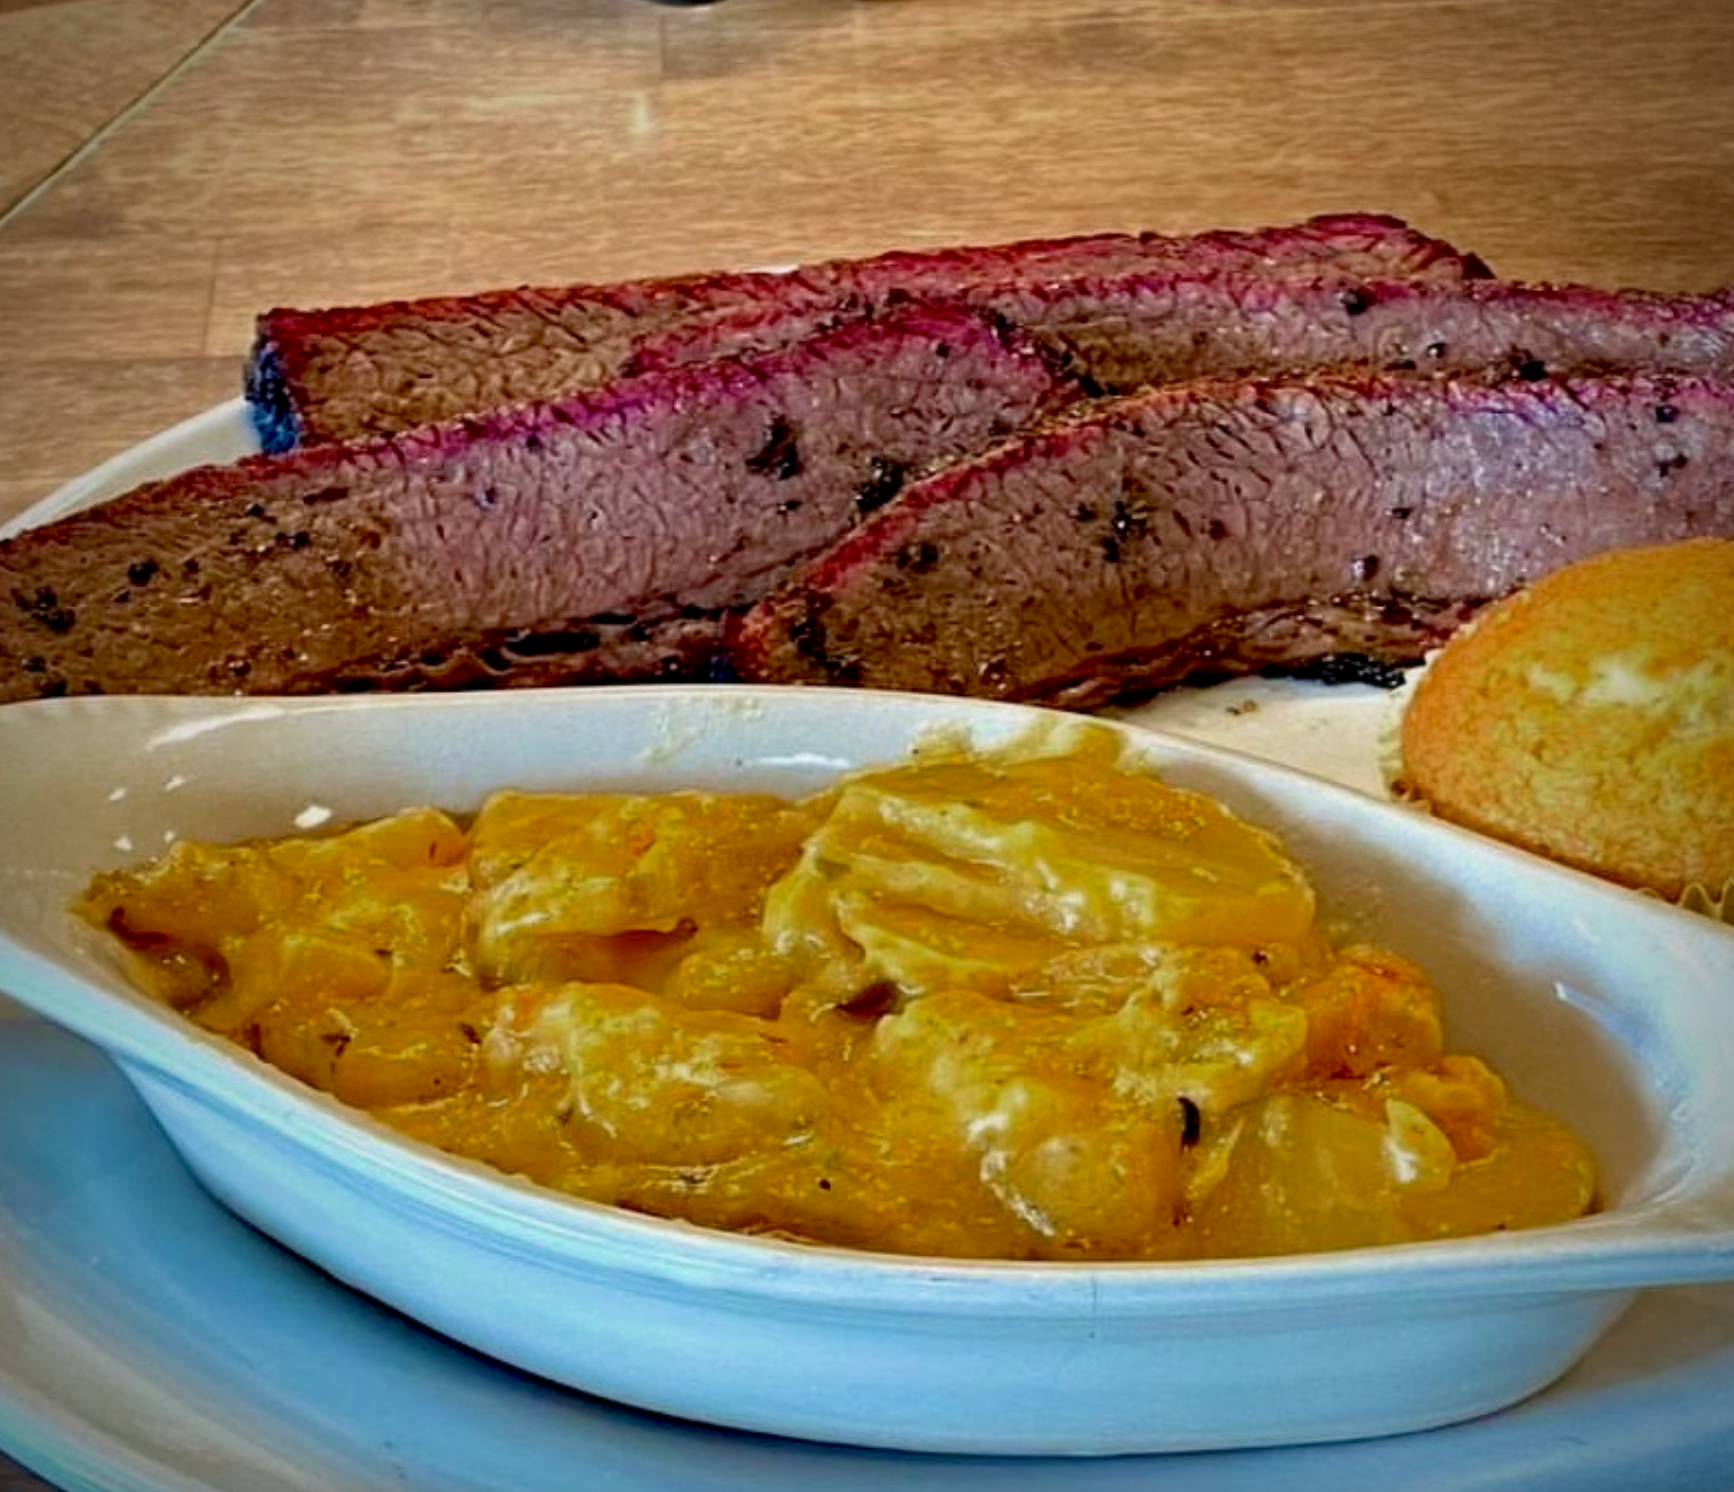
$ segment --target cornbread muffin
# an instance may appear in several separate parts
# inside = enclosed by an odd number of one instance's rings
[[[1611,552],[1568,566],[1491,606],[1443,648],[1419,677],[1400,723],[1401,789],[1447,819],[1620,882],[1678,899],[1694,886],[1717,896],[1734,874],[1734,539],[1698,539]]]

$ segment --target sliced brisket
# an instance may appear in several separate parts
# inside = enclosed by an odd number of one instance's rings
[[[1164,388],[1079,409],[910,487],[797,580],[752,608],[734,631],[734,668],[745,679],[833,683],[1046,701],[1080,709],[1187,678],[1297,665],[1343,652],[1411,662],[1489,599],[1589,552],[1695,534],[1734,534],[1734,381],[1635,374],[1531,381],[1335,373],[1291,382],[1223,381]]]
[[[947,297],[981,286],[1038,286],[1072,277],[1113,275],[1138,268],[1263,275],[1334,273],[1347,278],[1416,279],[1454,283],[1488,274],[1482,262],[1389,217],[1342,213],[1266,230],[1175,236],[1113,233],[974,248],[910,251],[813,264],[789,273],[727,273],[556,288],[528,288],[320,310],[275,309],[259,317],[247,374],[247,393],[266,450],[399,432],[426,423],[525,401],[550,399],[615,377],[640,339],[715,315],[856,311],[894,296]]]
[[[726,611],[753,600],[894,492],[907,471],[992,443],[1078,392],[1024,336],[962,310],[910,306],[777,352],[616,382],[605,390],[353,445],[331,445],[192,471],[0,543],[0,700],[71,692],[270,692],[662,676],[706,670]]]
[[[1266,378],[1343,366],[1434,373],[1492,370],[1535,379],[1551,373],[1613,369],[1734,375],[1734,294],[1679,295],[1481,280],[1452,284],[1139,270],[1133,274],[971,288],[958,298],[1026,329],[1104,393],[1129,393],[1146,385],[1242,375]],[[783,346],[836,320],[825,307],[759,307],[670,327],[639,342],[628,365],[639,370],[676,366],[748,348]]]

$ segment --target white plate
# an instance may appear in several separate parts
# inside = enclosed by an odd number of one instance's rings
[[[140,1138],[136,1102],[84,1048],[27,1017],[5,1026],[0,1069],[0,1166],[40,1204],[0,1219],[0,1266],[21,1331],[0,1331],[0,1438],[37,1465],[82,1484],[108,1486],[321,1486],[412,1485],[545,1485],[576,1461],[623,1486],[744,1485],[878,1484],[890,1471],[936,1484],[1052,1485],[1167,1486],[1184,1471],[1187,1486],[1304,1485],[1375,1475],[1423,1488],[1431,1466],[1452,1486],[1701,1485],[1734,1454],[1734,1412],[1727,1391],[1734,1354],[1734,1301],[1726,1288],[1650,1297],[1573,1376],[1535,1402],[1481,1424],[1371,1445],[1067,1467],[896,1460],[692,1430],[618,1411],[526,1381],[387,1317],[268,1246],[203,1199],[155,1137]],[[1251,685],[1175,698],[1150,716],[1280,757],[1291,738],[1303,763],[1376,789],[1377,695],[1329,690]],[[245,443],[236,407],[228,406],[181,428],[188,457],[166,436],[143,453],[149,468],[120,462],[51,507],[58,512],[191,459],[225,459]],[[371,1385],[384,1371],[392,1393],[320,1392],[321,1363],[329,1357]],[[473,1412],[441,1417],[433,1435],[414,1409],[432,1383]],[[231,1359],[256,1332],[269,1347],[250,1359],[270,1400],[244,1392]],[[116,1119],[115,1144],[76,1126],[57,1149],[58,1122],[105,1111]],[[58,1072],[70,1103],[51,1121],[36,1072]],[[92,1250],[96,1227],[174,1247]],[[100,1284],[105,1266],[131,1306],[119,1311]],[[187,1270],[182,1239],[199,1259]],[[540,1430],[524,1439],[526,1415]]]

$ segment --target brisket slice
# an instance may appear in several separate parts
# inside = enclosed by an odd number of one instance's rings
[[[248,399],[266,451],[282,451],[300,443],[363,438],[524,401],[549,399],[614,378],[640,338],[673,325],[718,314],[773,310],[860,310],[896,293],[926,298],[951,295],[978,284],[1038,284],[1083,274],[1113,274],[1141,266],[1258,274],[1334,272],[1354,278],[1417,278],[1455,282],[1489,273],[1480,261],[1389,217],[1341,213],[1279,228],[1182,236],[1112,233],[984,247],[892,252],[869,258],[821,262],[786,273],[725,273],[555,288],[529,288],[318,310],[272,309],[258,319],[246,377]]]
[[[1333,373],[1296,381],[1201,382],[1083,406],[911,486],[797,579],[740,618],[731,642],[737,675],[760,681],[833,683],[1044,701],[1079,709],[1190,678],[1290,667],[1348,652],[1399,663],[1417,660],[1483,603],[1567,562],[1604,549],[1700,534],[1734,535],[1734,381],[1635,374],[1531,381]]]
[[[328,446],[197,469],[0,543],[0,699],[85,692],[258,693],[654,677],[705,672],[721,634],[722,613],[751,601],[893,494],[906,472],[992,443],[1078,393],[1023,336],[963,310],[910,306],[777,352],[628,380],[558,403],[522,407],[372,442]]]
[[[1130,274],[971,288],[958,299],[1021,326],[1101,392],[1129,393],[1147,385],[1240,375],[1268,377],[1347,366],[1434,373],[1494,370],[1534,379],[1553,373],[1607,369],[1734,375],[1734,292],[1685,295],[1479,280],[1447,285],[1431,281],[1347,281],[1339,277],[1282,277],[1141,270]],[[628,363],[635,371],[671,367],[741,350],[785,345],[832,323],[834,315],[822,307],[756,307],[666,329],[641,341]]]

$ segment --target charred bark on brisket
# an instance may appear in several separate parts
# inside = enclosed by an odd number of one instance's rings
[[[1734,381],[1634,374],[1562,379],[1424,378],[1339,372],[1300,380],[1202,382],[1089,405],[913,484],[796,579],[751,608],[734,628],[730,656],[742,679],[828,683],[1041,701],[1082,709],[1194,677],[1294,668],[1346,652],[1394,665],[1415,661],[1489,600],[1590,552],[1701,534],[1734,535]]]
[[[858,521],[860,491],[994,442],[1079,393],[1030,340],[959,309],[908,307],[778,351],[616,382],[604,391],[424,428],[400,438],[319,447],[188,472],[0,543],[0,701],[59,693],[125,692],[260,693],[708,675],[727,611],[746,605]]]
[[[310,310],[278,307],[258,317],[245,387],[265,451],[283,451],[299,444],[368,438],[515,403],[553,399],[612,380],[646,339],[719,317],[766,320],[851,316],[900,298],[955,297],[1142,270],[1209,274],[1335,276],[1347,279],[1421,279],[1455,283],[1489,274],[1481,261],[1390,217],[1349,212],[1267,229],[1183,235],[1109,233],[985,246],[906,251],[810,264],[788,273],[724,273],[549,288],[522,287],[475,294]]]

